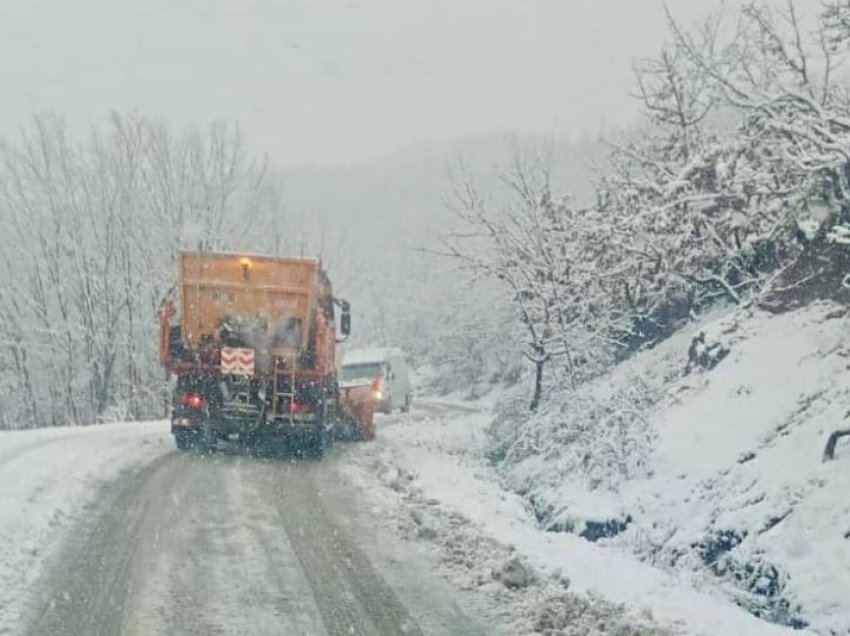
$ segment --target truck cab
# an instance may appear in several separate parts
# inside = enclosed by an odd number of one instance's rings
[[[396,409],[405,412],[409,411],[412,401],[412,389],[407,365],[403,352],[397,348],[350,350],[344,357],[339,374],[340,387],[346,387],[370,384],[375,410],[389,415]]]

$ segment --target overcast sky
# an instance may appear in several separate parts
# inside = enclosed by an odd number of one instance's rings
[[[661,0],[261,0],[0,0],[0,134],[9,135],[35,110],[55,110],[77,128],[100,120],[114,108],[165,117],[179,124],[223,118],[239,121],[255,150],[266,151],[277,164],[359,161],[413,141],[497,131],[531,132],[567,138],[630,122],[636,106],[629,98],[631,57],[654,54],[666,35]],[[672,10],[685,21],[694,20],[714,4],[711,0],[667,0]]]

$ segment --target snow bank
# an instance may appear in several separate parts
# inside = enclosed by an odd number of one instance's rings
[[[850,507],[845,493],[850,482],[850,444],[840,444],[834,463],[820,462],[829,432],[846,426],[845,415],[850,407],[850,321],[844,308],[823,302],[782,316],[747,310],[711,320],[635,357],[601,380],[591,389],[611,395],[632,389],[633,378],[640,378],[654,395],[645,416],[651,447],[640,472],[630,478],[595,484],[563,458],[568,448],[543,448],[502,465],[505,482],[534,502],[536,515],[545,526],[578,534],[586,520],[623,522],[599,543],[610,551],[629,550],[649,564],[660,566],[706,590],[720,585],[726,596],[758,617],[795,628],[807,625],[820,634],[850,634]],[[721,340],[731,353],[713,370],[682,376],[691,336],[705,330],[708,340]],[[539,435],[556,437],[563,418],[552,417]]]
[[[423,417],[420,413],[380,428],[376,443],[362,452],[381,455],[385,464],[397,466],[397,474],[406,475],[423,497],[451,513],[449,519],[459,516],[476,526],[484,535],[512,548],[535,568],[554,579],[568,580],[570,593],[625,609],[635,623],[654,622],[677,633],[700,634],[786,634],[792,630],[761,621],[739,608],[716,590],[696,589],[692,575],[642,563],[624,549],[591,543],[572,534],[548,532],[542,528],[526,499],[503,488],[486,456],[489,447],[488,430],[493,415],[489,410],[470,413],[467,404],[450,412],[446,401],[440,401],[440,410]],[[438,524],[428,535],[440,536],[448,531],[445,524]],[[576,633],[606,633],[604,628]],[[389,479],[390,488],[396,489],[395,480]]]
[[[8,432],[0,432],[0,575],[0,634],[22,633],[22,623],[28,610],[25,604],[32,597],[34,586],[75,522],[87,513],[98,491],[98,486],[114,479],[123,471],[137,467],[172,449],[167,422],[154,422]]]

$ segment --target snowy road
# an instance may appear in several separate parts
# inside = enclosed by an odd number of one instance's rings
[[[176,453],[165,422],[113,425],[0,434],[0,635],[283,634],[398,634],[447,635],[559,633],[571,636],[616,633],[631,635],[739,633],[773,635],[787,630],[757,620],[727,600],[691,588],[685,580],[636,562],[627,555],[566,535],[542,531],[522,498],[502,490],[488,466],[486,437],[489,409],[446,400],[419,400],[412,413],[377,418],[378,438],[370,444],[336,445],[325,460],[261,459],[223,453],[205,456]]]
[[[0,460],[19,463],[21,478],[38,464],[54,477],[49,483],[36,483],[22,503],[45,494],[57,505],[67,505],[75,488],[92,489],[81,513],[69,513],[64,523],[51,524],[50,503],[32,508],[27,516],[35,530],[39,515],[49,520],[41,537],[45,545],[29,551],[14,534],[13,500],[0,510],[0,535],[8,548],[0,567],[11,573],[41,566],[41,575],[19,587],[0,585],[0,593],[19,606],[19,625],[8,614],[0,626],[0,633],[28,633],[33,635],[198,634],[485,634],[494,630],[468,615],[458,603],[459,594],[434,572],[427,558],[396,537],[383,519],[376,518],[356,486],[345,481],[337,470],[357,448],[338,445],[324,462],[252,458],[223,454],[207,457],[174,453],[163,424],[107,427],[47,435],[17,433],[0,439]],[[77,477],[81,463],[105,457],[121,441],[138,452],[110,478],[108,470],[96,481]],[[20,478],[22,488],[33,480]]]

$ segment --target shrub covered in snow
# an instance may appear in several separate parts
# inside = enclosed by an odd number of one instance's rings
[[[646,474],[646,459],[651,451],[652,435],[648,418],[650,408],[658,401],[659,393],[638,376],[631,376],[617,387],[586,384],[576,389],[566,386],[553,388],[538,412],[528,413],[516,399],[504,403],[494,425],[494,459],[508,466],[531,463],[539,459],[555,465],[559,474],[578,480],[591,490],[601,489],[614,490],[624,480]]]

